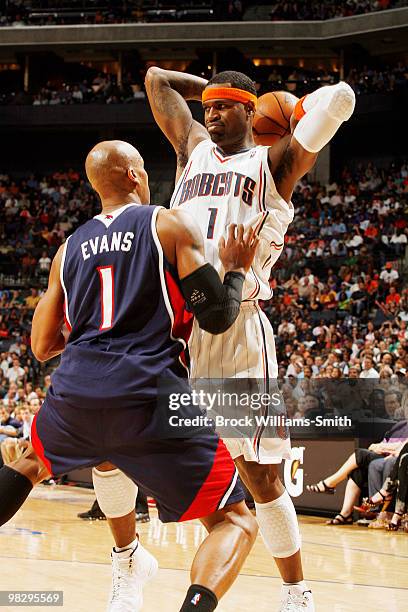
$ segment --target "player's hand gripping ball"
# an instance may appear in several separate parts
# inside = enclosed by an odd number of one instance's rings
[[[257,145],[261,145],[268,146],[272,145],[283,137],[290,133],[291,129],[290,123],[290,119],[295,106],[299,99],[291,93],[282,91],[267,93],[259,97],[256,110],[253,121],[253,134],[254,140]]]

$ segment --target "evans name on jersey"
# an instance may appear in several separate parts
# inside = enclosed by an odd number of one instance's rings
[[[135,233],[129,231],[124,233],[115,231],[109,236],[105,234],[83,242],[81,244],[82,257],[84,261],[88,259],[93,255],[100,254],[104,252],[120,252],[118,251],[128,252],[131,250]]]

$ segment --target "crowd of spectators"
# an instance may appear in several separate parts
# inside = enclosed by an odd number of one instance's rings
[[[321,70],[306,70],[298,67],[294,68],[275,66],[267,75],[263,69],[258,69],[260,75],[256,78],[258,82],[258,89],[261,94],[271,90],[286,90],[300,97],[312,91],[321,86],[328,85],[338,82],[340,73]],[[399,62],[395,65],[378,69],[365,66],[360,70],[356,68],[351,69],[345,78],[357,95],[397,91],[406,86],[408,79],[408,70],[403,62]]]
[[[52,105],[109,104],[124,104],[131,103],[139,99],[146,99],[141,82],[137,82],[128,75],[123,78],[122,82],[119,86],[116,75],[100,71],[93,79],[69,82],[60,80],[56,81],[48,81],[45,85],[30,93],[18,91],[0,93],[0,105],[32,105],[37,106]]]
[[[141,74],[135,79],[129,74],[125,75],[119,86],[116,75],[100,71],[93,79],[85,79],[81,81],[49,81],[43,86],[28,93],[21,91],[0,93],[0,105],[32,105],[36,106],[51,105],[110,104],[128,104],[145,98],[142,74],[146,71],[141,68]],[[271,69],[266,67],[254,67],[253,74],[259,96],[268,91],[286,90],[300,97],[322,86],[333,84],[339,80],[339,73],[322,70],[306,70],[298,67],[276,66]],[[398,91],[408,83],[408,70],[404,63],[399,62],[394,66],[387,66],[383,69],[376,69],[365,66],[361,70],[351,69],[345,80],[351,85],[357,95],[375,93],[382,93]]]
[[[360,447],[356,448],[333,473],[328,474],[322,469],[322,479],[316,483],[309,483],[306,488],[308,492],[317,494],[332,493],[341,482],[346,481],[346,485],[341,510],[327,523],[331,525],[343,525],[352,524],[354,512],[358,511],[362,516],[359,523],[370,528],[385,528],[391,531],[397,531],[401,526],[408,534],[408,458],[408,379],[405,377],[400,385],[396,384],[378,394],[381,387],[377,386],[377,405],[381,399],[385,419],[375,421],[383,426],[383,433],[377,435],[377,440],[373,440],[368,448]],[[352,388],[353,397],[348,396],[348,403],[355,409],[364,394],[371,399],[374,389],[361,390],[361,384]],[[315,396],[306,395],[301,404],[311,404],[310,398]],[[331,395],[337,401],[339,393]],[[361,407],[368,409],[367,403]],[[372,392],[367,394],[367,390]]]
[[[408,68],[403,62],[399,62],[394,66],[387,66],[383,69],[375,69],[364,66],[362,70],[352,69],[348,74],[346,79],[357,95],[369,93],[380,93],[396,91],[400,87],[406,85],[408,78]]]
[[[0,353],[0,394],[1,398],[0,411],[0,463],[9,464],[20,456],[28,446],[30,435],[30,430],[33,418],[40,408],[51,382],[51,378],[49,374],[44,377],[42,385],[33,386],[32,379],[26,365],[23,369],[19,364],[27,362],[27,354],[30,350],[22,343],[15,343],[8,351]]]
[[[23,27],[27,25],[69,25],[78,23],[95,25],[146,22],[203,21],[215,20],[224,21],[242,19],[244,10],[244,3],[240,0],[186,0],[179,2],[168,0],[154,1],[144,0],[86,0],[8,0],[6,11],[0,16],[0,25],[16,27]]]
[[[262,305],[277,331],[278,360],[284,375],[298,378],[331,377],[391,377],[405,374],[407,363],[408,289],[403,287],[402,266],[407,244],[407,219],[408,167],[406,163],[381,169],[370,163],[353,170],[345,167],[338,181],[324,186],[302,179],[292,197],[297,214],[288,232],[284,251],[274,268],[271,283],[275,297]],[[0,176],[0,350],[6,350],[14,341],[18,343],[18,356],[28,381],[36,374],[36,366],[28,348],[31,317],[47,278],[52,258],[63,241],[76,227],[97,212],[99,202],[87,181],[73,169],[42,177],[33,175],[19,180],[7,175]]]
[[[296,188],[293,197],[296,214],[287,234],[284,252],[274,268],[271,282],[275,297],[262,305],[275,329],[280,376],[293,378],[292,384],[303,379],[324,378],[378,378],[395,381],[406,376],[408,365],[408,291],[401,276],[407,243],[407,217],[408,167],[405,163],[382,170],[369,164],[354,171],[345,168],[339,181],[323,187],[303,179]]]
[[[2,26],[23,27],[29,25],[66,25],[74,23],[89,24],[109,24],[144,21],[144,12],[141,7],[142,2],[127,2],[123,0],[115,0],[109,2],[90,0],[86,2],[82,0],[31,0],[8,0],[5,9],[0,18],[0,22]]]
[[[270,19],[278,21],[313,20],[323,20],[346,17],[393,8],[396,6],[402,6],[407,3],[390,0],[330,0],[326,1],[304,0],[298,0],[291,2],[280,0],[271,4]]]
[[[7,462],[13,460],[25,448],[29,424],[42,402],[50,382],[49,372],[55,364],[44,366],[35,359],[30,349],[30,332],[33,313],[46,285],[52,259],[61,243],[75,228],[97,212],[97,199],[89,184],[73,169],[62,172],[56,172],[49,176],[37,177],[33,175],[23,179],[16,179],[0,173],[0,400],[0,448],[3,459]]]
[[[76,23],[101,24],[127,23],[157,21],[165,22],[174,21],[238,20],[245,19],[246,9],[266,3],[260,0],[186,0],[182,3],[169,0],[163,0],[154,2],[139,0],[111,0],[109,3],[103,0],[31,0],[8,0],[5,10],[0,18],[0,25],[18,27],[29,25],[63,25]],[[344,17],[378,11],[406,5],[405,0],[330,0],[326,2],[311,0],[298,0],[294,2],[280,1],[271,3],[270,16],[271,20],[321,20]]]
[[[101,72],[93,79],[91,83],[86,80],[70,84],[61,83],[60,85],[54,85],[50,82],[40,89],[39,93],[29,98],[34,106],[45,105],[88,104],[91,103],[115,104],[130,103],[136,100],[146,98],[141,84],[135,83],[125,78],[120,86],[118,85],[116,75]]]
[[[327,476],[322,468],[322,481],[308,487],[312,492],[321,493],[348,477],[344,500],[339,513],[328,522],[333,525],[352,524],[355,507],[363,495],[373,496],[383,485],[387,502],[378,494],[359,506],[361,524],[394,530],[401,526],[408,532],[408,508],[406,464],[403,460],[408,438],[408,290],[403,276],[408,232],[407,219],[408,165],[404,163],[380,170],[371,164],[361,166],[354,171],[345,168],[338,182],[322,187],[303,180],[297,187],[293,197],[296,214],[288,233],[284,252],[272,272],[271,285],[275,296],[262,306],[275,329],[280,381],[287,415],[295,424],[291,433],[318,432],[319,436],[347,433],[362,438],[372,438],[367,423],[375,423],[387,432],[374,438],[369,450],[360,449],[333,475]],[[395,466],[399,476],[390,480],[385,469]],[[316,428],[317,416],[335,424]],[[350,425],[340,420],[348,416]]]
[[[10,276],[41,277],[48,273],[50,261],[65,238],[74,228],[94,214],[97,206],[97,198],[87,181],[75,170],[56,172],[49,176],[39,177],[33,175],[19,180],[0,173],[0,273]],[[12,299],[9,295],[6,300]]]
[[[339,73],[324,71],[326,70],[307,70],[297,67],[275,66],[271,69],[265,70],[266,67],[259,67],[254,77],[256,81],[256,85],[259,95],[271,91],[276,91],[285,90],[299,97],[300,97],[322,86],[336,83],[339,79]]]
[[[75,170],[64,172],[57,172],[50,176],[37,178],[33,175],[25,179],[15,180],[4,174],[0,175],[0,351],[7,350],[16,343],[18,348],[17,354],[20,364],[25,371],[24,377],[29,381],[36,381],[41,370],[29,350],[29,342],[32,314],[39,299],[41,288],[46,285],[52,258],[67,235],[80,224],[96,213],[97,203],[96,197],[89,185]]]

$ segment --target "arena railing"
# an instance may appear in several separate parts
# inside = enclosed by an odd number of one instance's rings
[[[0,43],[1,48],[13,47],[15,53],[20,50],[25,51],[34,44],[56,49],[72,45],[93,47],[102,44],[111,48],[117,45],[130,45],[132,49],[143,48],[147,45],[175,43],[189,47],[206,41],[207,46],[214,43],[225,45],[239,44],[241,50],[246,42],[253,47],[254,40],[258,43],[262,41],[273,49],[279,42],[289,50],[293,44],[302,43],[302,50],[309,48],[334,54],[332,49],[355,41],[365,48],[377,49],[387,34],[400,45],[404,44],[408,22],[408,8],[398,8],[392,10],[323,21],[301,21],[283,22],[261,21],[216,21],[187,23],[183,22],[161,23],[117,23],[97,24],[97,27],[89,27],[89,23],[67,26],[55,25],[20,27],[3,27]],[[390,48],[386,46],[383,51],[390,52]],[[396,50],[395,43],[391,49]]]
[[[24,289],[28,287],[39,287],[43,288],[47,286],[48,280],[48,274],[33,273],[31,272],[26,273],[22,271],[18,264],[0,263],[0,288],[5,289],[9,288],[12,289],[16,289],[20,288]]]

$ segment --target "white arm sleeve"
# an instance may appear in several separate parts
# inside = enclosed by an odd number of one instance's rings
[[[350,118],[354,110],[355,104],[355,94],[351,87],[345,82],[340,82],[335,85],[323,87],[308,95],[306,97],[302,103],[303,108],[306,114],[301,118],[293,133],[295,138],[304,149],[312,153],[318,153],[333,137],[342,123]]]

